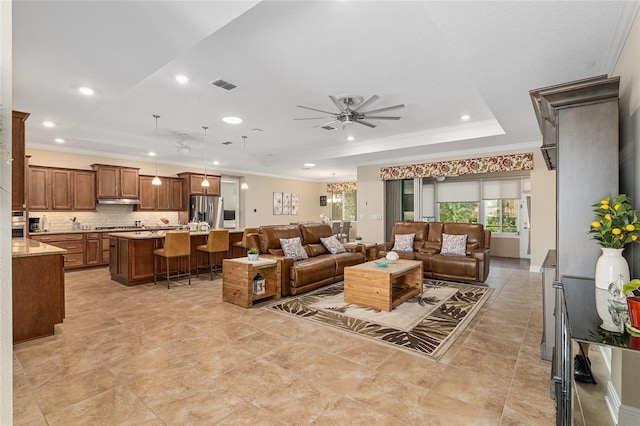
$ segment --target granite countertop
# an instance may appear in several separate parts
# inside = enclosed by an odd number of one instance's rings
[[[12,238],[11,243],[11,248],[12,258],[49,255],[59,254],[63,254],[67,253],[67,250],[48,244],[26,238]]]
[[[121,238],[136,239],[145,239],[164,238],[167,231],[166,230],[162,230],[155,232],[148,231],[144,231],[122,232],[109,232],[109,236]],[[209,235],[209,231],[195,231],[190,233],[191,236],[200,236]]]
[[[127,228],[116,228],[114,229],[101,229],[79,230],[56,231],[38,232],[30,232],[29,236],[55,235],[58,234],[72,234],[97,233],[95,232],[112,234],[115,233],[143,233],[150,234],[149,228],[141,228],[137,229]],[[243,229],[229,229],[229,232],[232,233],[243,232]],[[168,230],[178,230],[173,227],[168,227],[166,228],[161,228],[159,229],[165,231]],[[203,233],[206,234],[207,232]]]

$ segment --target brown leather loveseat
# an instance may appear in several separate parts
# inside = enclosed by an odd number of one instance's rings
[[[345,267],[362,263],[366,260],[363,253],[351,252],[331,254],[319,239],[332,236],[332,230],[329,225],[321,224],[302,224],[300,225],[277,225],[261,226],[256,234],[249,236],[249,244],[253,247],[257,247],[263,258],[276,258],[282,261],[282,271],[281,292],[282,296],[299,294],[343,280]],[[299,237],[307,255],[308,259],[294,261],[290,258],[286,257],[280,243],[280,239],[289,239]]]
[[[394,251],[403,259],[422,260],[424,277],[469,282],[485,282],[489,272],[491,231],[485,230],[482,224],[449,223],[433,222],[396,222],[392,234],[392,241],[377,246],[377,258],[384,258],[390,251]],[[465,255],[441,254],[443,234],[458,235],[467,235]],[[396,235],[405,235],[408,234],[415,234],[412,251],[402,251],[392,250]]]

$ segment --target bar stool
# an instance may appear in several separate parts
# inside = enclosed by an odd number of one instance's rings
[[[238,247],[244,249],[244,253],[246,256],[246,251],[250,248],[252,248],[248,246],[248,237],[250,234],[254,234],[258,233],[258,228],[245,228],[243,234],[243,236],[242,241],[240,241],[232,243],[233,248],[234,247]]]
[[[180,278],[188,277],[188,283],[191,284],[190,279],[190,269],[191,264],[190,257],[191,252],[190,241],[190,235],[189,231],[168,231],[165,235],[164,247],[153,251],[154,257],[154,286],[159,275],[165,276],[163,272],[157,272],[157,264],[156,260],[158,257],[166,259],[166,272],[167,288],[170,288],[170,278],[176,280]],[[171,272],[169,266],[169,261],[172,257],[178,259],[175,273]],[[187,271],[180,271],[180,258],[187,257]]]
[[[227,252],[229,249],[229,231],[226,229],[215,229],[209,231],[208,239],[206,245],[200,245],[196,247],[196,276],[199,276],[199,270],[205,267],[200,267],[198,261],[198,252],[206,252],[209,256],[209,264],[211,280],[213,279],[214,270],[220,270],[216,267],[217,259],[217,253],[222,252]]]

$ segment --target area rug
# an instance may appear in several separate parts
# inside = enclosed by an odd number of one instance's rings
[[[493,289],[486,287],[425,279],[423,283],[423,293],[415,296],[388,312],[344,302],[343,282],[307,293],[282,300],[266,308],[357,334],[384,344],[388,344],[418,353],[437,361],[455,341],[488,299]]]

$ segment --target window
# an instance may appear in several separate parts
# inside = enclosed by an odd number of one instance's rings
[[[499,199],[495,200],[484,200],[484,207],[485,227],[493,232],[514,233],[518,231],[518,206],[519,204],[517,199]]]
[[[331,202],[331,220],[339,220],[356,221],[357,215],[357,190],[352,190],[350,191],[345,191],[332,193],[330,198]]]
[[[441,202],[439,205],[439,220],[442,222],[469,223],[478,223],[479,202]]]

